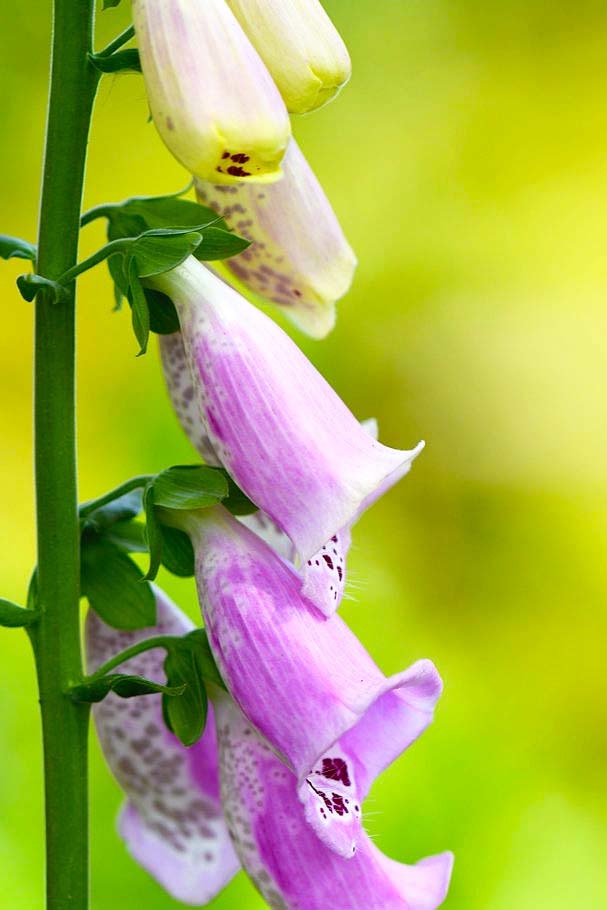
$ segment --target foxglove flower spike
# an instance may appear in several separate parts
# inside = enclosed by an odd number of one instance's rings
[[[230,841],[220,802],[216,737],[211,708],[203,736],[197,744],[187,749],[166,729],[163,722],[160,695],[149,695],[125,700],[111,694],[93,708],[94,719],[105,758],[127,798],[119,819],[119,830],[132,856],[176,899],[191,905],[202,905],[213,899],[238,871],[239,864]],[[108,626],[90,609],[86,621],[87,665],[91,673],[117,653],[141,640],[159,634],[184,635],[194,626],[160,590],[155,588],[158,622],[156,627],[136,632],[120,632]],[[121,666],[121,670],[159,682],[165,682],[163,668],[164,650],[155,649],[141,653]]]

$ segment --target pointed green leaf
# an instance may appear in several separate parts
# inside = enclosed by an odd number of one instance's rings
[[[173,687],[162,685],[137,675],[111,674],[96,680],[89,681],[79,686],[73,687],[70,691],[70,695],[73,700],[81,702],[96,703],[104,699],[112,691],[122,698],[129,698],[144,695],[161,693],[168,698],[181,696],[185,689],[184,685]]]
[[[202,261],[209,261],[226,259],[237,255],[250,246],[250,241],[226,230],[214,226],[202,230],[202,239],[194,254],[196,258]]]
[[[35,274],[25,274],[18,277],[16,282],[21,296],[28,302],[32,302],[38,293],[42,290],[49,294],[49,299],[54,303],[60,302],[68,298],[68,293],[65,287],[54,281]]]
[[[155,579],[162,560],[163,544],[163,535],[155,512],[154,503],[153,485],[151,483],[146,489],[144,496],[144,503],[146,519],[146,535],[150,559],[150,563],[145,578],[150,581]]]
[[[127,200],[120,208],[122,216],[137,217],[141,218],[149,229],[160,228],[187,228],[199,231],[206,230],[208,225],[213,224],[226,228],[226,223],[214,210],[189,200],[185,200],[173,195],[156,197],[137,197]]]
[[[36,260],[37,250],[35,245],[21,238],[13,237],[8,235],[0,234],[0,257],[5,259],[18,258],[32,261]]]
[[[163,525],[159,525],[162,541],[162,564],[173,574],[179,577],[192,577],[195,572],[195,557],[193,547],[188,535],[178,529]]]
[[[39,615],[38,611],[26,609],[19,605],[7,599],[0,598],[0,626],[12,628],[24,627],[30,625],[37,620]]]
[[[163,335],[172,334],[180,330],[180,324],[176,309],[171,299],[167,296],[159,291],[145,288],[145,293],[147,301],[150,318],[150,330],[155,333]]]
[[[220,674],[211,650],[206,629],[200,628],[194,630],[183,637],[181,647],[186,646],[190,648],[195,658],[200,676],[205,681],[213,684],[220,688],[225,689],[225,684]]]
[[[136,273],[140,278],[151,277],[173,269],[179,265],[196,250],[202,239],[201,234],[197,232],[184,232],[165,229],[157,229],[147,232],[134,240],[130,248],[130,253],[136,262]]]
[[[154,502],[157,506],[181,510],[186,510],[209,507],[222,501],[228,494],[228,485],[222,470],[202,465],[191,465],[189,466],[174,466],[157,475],[153,482]]]
[[[97,70],[103,73],[141,73],[141,66],[139,52],[136,48],[131,48],[120,50],[107,56],[92,54],[88,55],[90,60]]]
[[[123,630],[134,630],[154,625],[156,618],[156,607],[154,594],[148,582],[144,580],[143,574],[137,565],[113,543],[93,535],[83,535],[81,562],[81,594],[87,597],[91,606],[105,622],[115,628]]]
[[[82,508],[87,509],[86,516],[86,522],[93,525],[98,529],[108,528],[118,522],[127,521],[142,513],[143,507],[143,495],[141,490],[132,490],[91,512],[87,508],[88,504],[84,503]]]
[[[140,282],[138,275],[138,267],[134,257],[129,260],[128,271],[129,281],[128,298],[131,306],[132,314],[132,324],[135,335],[140,346],[139,356],[146,354],[150,329],[150,319],[147,300]]]
[[[107,529],[104,529],[102,533],[103,538],[113,543],[122,550],[131,553],[148,553],[148,548],[145,527],[142,523],[131,521],[122,521],[114,524]]]
[[[201,737],[205,728],[208,709],[207,693],[199,673],[197,661],[191,649],[187,647],[183,648],[176,646],[169,651],[164,666],[169,687],[186,686],[183,694],[174,699],[164,698],[164,712],[168,718],[171,730],[185,746],[194,745]]]

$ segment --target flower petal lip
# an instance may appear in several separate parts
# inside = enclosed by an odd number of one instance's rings
[[[204,429],[221,462],[248,497],[290,536],[302,563],[312,557],[336,532],[352,524],[365,508],[408,471],[424,443],[409,451],[394,450],[378,443],[365,431],[340,398],[289,337],[274,322],[192,257],[178,267],[147,282],[172,298],[177,310]]]
[[[351,61],[344,42],[318,0],[226,0],[264,61],[280,91],[290,112],[302,114],[321,107],[335,97],[351,76]]]
[[[375,777],[420,735],[430,722],[443,685],[431,661],[421,660],[400,674],[386,678],[344,622],[335,615],[327,619],[301,595],[301,580],[294,568],[220,506],[198,512],[176,514],[175,521],[191,535],[196,555],[196,576],[200,604],[212,651],[227,687],[247,718],[296,775],[298,790],[308,820],[321,839],[342,855],[352,856],[361,832],[360,807]]]
[[[109,767],[128,797],[119,815],[119,831],[134,859],[176,899],[191,905],[207,904],[231,879],[240,866],[230,841],[220,802],[216,737],[211,712],[202,739],[188,750],[164,727],[159,694],[125,700],[111,694],[92,708],[100,742]],[[157,627],[136,632],[120,632],[104,624],[93,611],[89,609],[86,622],[87,662],[89,673],[124,648],[152,635],[169,634],[184,635],[194,626],[159,589],[155,587],[158,615]],[[158,682],[164,682],[164,650],[154,649],[138,655],[121,666],[122,671],[141,675]]]
[[[196,181],[196,190],[199,201],[214,208],[236,232],[251,241],[251,246],[242,253],[224,262],[229,271],[249,289],[265,300],[279,305],[287,316],[300,330],[317,339],[325,337],[335,325],[335,304],[350,288],[357,262],[325,193],[294,139],[291,139],[283,162],[284,178],[271,186],[261,187],[242,184],[237,187],[227,187],[203,181]]]
[[[185,168],[200,178],[226,184],[242,182],[268,183],[280,178],[282,160],[290,135],[290,122],[284,103],[266,68],[224,0],[133,0],[133,15],[148,98],[154,122],[166,146]]]
[[[436,910],[446,897],[453,863],[452,853],[445,853],[427,858],[413,866],[408,866],[384,856],[365,833],[354,858],[346,859],[326,848],[305,823],[296,794],[295,779],[259,737],[229,696],[221,694],[215,705],[220,761],[220,774],[222,798],[233,841],[244,868],[271,908],[275,910],[326,910],[329,906],[345,910]]]

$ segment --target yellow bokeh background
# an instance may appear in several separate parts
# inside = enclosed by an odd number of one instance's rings
[[[408,448],[424,437],[428,446],[408,477],[365,516],[356,528],[345,616],[386,672],[395,672],[419,657],[432,657],[445,679],[445,691],[434,726],[378,780],[367,805],[367,826],[383,851],[406,862],[450,847],[457,857],[448,910],[599,910],[607,906],[605,599],[607,591],[607,56],[607,9],[597,0],[513,0],[508,5],[473,0],[326,0],[353,56],[354,78],[336,102],[293,125],[361,260],[353,289],[340,306],[338,328],[323,344],[295,337],[360,418],[375,415],[386,443]],[[113,313],[111,284],[102,266],[80,281],[78,379],[81,499],[99,494],[129,476],[196,459],[167,404],[155,349],[138,360],[127,313]],[[0,629],[0,908],[36,910],[43,907],[40,741],[32,662],[24,633]],[[0,231],[35,239],[47,77],[50,1],[3,5],[0,35],[2,140],[0,147]],[[34,556],[31,408],[32,307],[18,298],[14,282],[25,262],[0,263],[3,323],[0,334],[1,418],[0,594],[21,601]],[[92,133],[85,204],[175,190],[188,181],[149,125],[143,82],[136,76],[109,77],[101,85]],[[178,907],[128,856],[114,829],[121,795],[92,742],[92,814],[93,910]],[[241,874],[212,906],[253,910],[264,904]],[[128,24],[128,3],[99,15],[99,46]],[[192,582],[163,577],[166,587],[195,618],[197,609]],[[101,225],[83,232],[82,255],[103,242]]]

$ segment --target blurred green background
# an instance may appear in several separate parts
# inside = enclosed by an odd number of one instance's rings
[[[607,513],[606,307],[607,269],[607,8],[599,1],[512,0],[508,5],[467,0],[328,0],[327,6],[351,48],[355,77],[339,99],[321,112],[295,122],[296,133],[325,187],[361,260],[354,288],[341,305],[338,327],[324,344],[297,339],[360,417],[377,416],[384,442],[406,448],[424,437],[429,445],[407,478],[359,522],[350,561],[353,582],[343,613],[385,670],[394,672],[421,656],[432,656],[445,678],[445,692],[434,727],[377,782],[367,806],[367,825],[383,851],[406,862],[451,847],[457,858],[448,910],[599,910],[607,906],[605,614]],[[112,314],[112,291],[103,267],[81,281],[79,324],[79,425],[81,496],[88,499],[130,476],[195,458],[168,406],[155,351],[138,360],[126,313]],[[32,663],[23,633],[0,630],[0,905],[15,910],[42,908],[42,812],[39,731]],[[1,231],[35,238],[47,75],[50,2],[4,5],[0,34],[2,137],[0,152]],[[0,265],[4,320],[0,341],[2,443],[1,594],[21,600],[34,554],[30,401],[32,308],[18,298],[13,281],[24,265],[14,261]],[[177,190],[188,178],[164,149],[148,120],[143,84],[137,76],[105,78],[95,111],[85,204]],[[177,906],[130,860],[115,833],[114,819],[121,797],[94,744],[92,774],[93,908],[126,910],[136,904],[152,910]],[[242,874],[212,906],[253,910],[263,904]],[[99,15],[99,46],[127,24],[128,3]],[[167,577],[166,587],[196,617],[193,585]],[[99,246],[102,227],[92,226],[83,235],[82,254]]]

